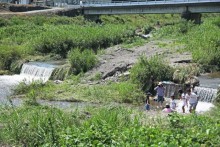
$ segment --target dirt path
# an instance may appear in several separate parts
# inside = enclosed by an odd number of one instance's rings
[[[131,48],[130,49],[122,48],[123,47],[119,45],[117,46],[111,47],[105,50],[105,53],[99,56],[99,59],[100,63],[97,67],[86,73],[87,77],[88,80],[94,77],[98,74],[100,74],[103,80],[104,79],[108,79],[117,80],[117,77],[121,75],[120,74],[124,73],[129,69],[130,69],[132,65],[136,62],[141,55],[148,57],[148,58],[157,54],[159,55],[163,55],[163,56],[165,60],[168,64],[175,65],[176,63],[174,62],[178,62],[184,60],[191,60],[191,54],[187,53],[177,53],[177,51],[178,47],[173,48],[171,49],[168,44],[172,44],[172,41],[166,41],[168,40],[160,41],[150,40],[149,42],[142,46]],[[166,44],[162,47],[160,47],[160,44]]]

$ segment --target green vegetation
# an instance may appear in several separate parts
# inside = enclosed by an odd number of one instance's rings
[[[215,66],[219,68],[220,66],[220,45],[219,41],[220,35],[218,32],[220,32],[220,18],[215,18],[217,19],[210,18],[209,21],[206,21],[201,25],[197,27],[194,27],[192,31],[188,32],[188,33],[185,39],[186,45],[186,50],[192,51],[193,59],[197,62],[204,65],[208,65]]]
[[[149,115],[139,111],[135,107],[109,106],[110,105],[102,107],[97,106],[84,109],[77,109],[70,111],[63,111],[52,107],[42,106],[27,106],[15,109],[7,108],[0,108],[0,124],[5,127],[0,128],[0,142],[8,145],[25,146],[113,146],[111,145],[120,146],[198,146],[219,146],[219,140],[220,129],[219,124],[219,107],[207,114],[201,115],[190,114],[192,115],[182,115],[174,114],[168,117],[149,117]]]
[[[80,82],[79,76],[75,76],[71,78],[73,80],[67,80],[63,83],[61,84],[56,84],[52,82],[48,82],[47,84],[39,84],[38,82],[34,82],[28,85],[24,83],[23,82],[19,84],[15,90],[15,94],[25,94],[25,98],[28,100],[33,101],[33,99],[38,99],[57,100],[78,101],[99,102],[104,103],[108,102],[129,103],[140,103],[144,100],[144,96],[143,92],[139,89],[137,85],[130,82],[110,83],[98,85],[77,84],[75,84]]]
[[[0,39],[1,44],[0,47],[0,70],[12,70],[9,66],[21,58],[29,60],[33,59],[33,56],[44,56],[50,54],[57,54],[62,57],[66,59],[68,53],[71,49],[78,48],[81,50],[92,49],[96,52],[101,48],[105,48],[112,45],[117,44],[124,42],[127,44],[133,44],[139,45],[143,44],[143,40],[136,38],[138,37],[133,38],[136,29],[140,29],[143,30],[143,33],[149,33],[150,30],[153,30],[153,25],[157,24],[157,20],[155,23],[155,18],[161,21],[161,24],[172,23],[178,20],[179,15],[124,15],[121,17],[113,15],[114,16],[102,16],[101,18],[104,23],[102,25],[91,22],[86,21],[82,16],[74,17],[74,18],[54,16],[49,17],[43,16],[35,16],[31,17],[25,16],[21,17],[1,18],[0,23],[1,21],[0,34],[1,34]]]
[[[148,59],[146,57],[142,56],[137,64],[135,64],[131,70],[131,80],[135,83],[136,83],[141,87],[146,86],[144,85],[149,84],[153,81],[152,80],[160,81],[167,80],[171,80],[172,78],[173,70],[170,66],[165,64],[163,60],[162,61],[160,56],[155,56]],[[146,89],[145,87],[144,89]]]
[[[80,49],[74,49],[70,51],[68,55],[69,56],[68,58],[70,61],[71,67],[73,68],[72,70],[73,72],[71,73],[78,74],[82,72],[85,72],[91,69],[96,65],[97,61],[97,59],[93,51],[91,50],[85,50],[81,52]]]
[[[40,82],[34,82],[30,84],[20,83],[15,90],[15,94],[21,94],[25,99],[24,106],[18,107],[0,107],[0,144],[12,146],[163,146],[218,146],[220,130],[219,123],[219,106],[207,114],[199,115],[194,114],[186,115],[182,115],[174,114],[168,117],[153,117],[141,111],[136,106],[143,102],[145,96],[142,90],[146,85],[149,86],[153,79],[157,81],[172,79],[173,69],[167,65],[161,60],[162,56],[156,56],[149,59],[141,57],[138,63],[134,65],[130,71],[130,77],[126,80],[121,81],[90,85],[84,82],[84,77],[83,73],[92,68],[98,63],[96,54],[102,49],[116,44],[123,43],[123,47],[127,48],[145,43],[145,40],[135,36],[135,30],[139,29],[145,34],[151,31],[156,39],[171,39],[175,38],[175,42],[184,46],[184,51],[188,51],[192,52],[194,61],[203,64],[204,71],[211,66],[218,70],[220,65],[219,60],[220,56],[219,51],[219,29],[220,23],[218,15],[211,18],[205,18],[204,23],[199,26],[192,23],[177,19],[178,15],[126,15],[118,16],[115,15],[111,16],[101,16],[103,24],[96,24],[92,22],[87,22],[82,16],[73,18],[53,16],[55,17],[36,16],[34,17],[13,17],[8,19],[0,18],[0,73],[7,73],[1,70],[11,70],[15,63],[22,59],[25,60],[35,59],[39,57],[44,58],[53,57],[66,58],[69,62],[65,72],[60,79],[64,80],[60,85],[50,81],[44,84]],[[47,106],[40,105],[37,101],[38,99],[55,100],[61,100],[86,103],[95,104],[89,107],[64,110]],[[192,70],[191,66],[190,68],[180,69],[184,75],[180,75],[180,80],[184,79],[186,74],[198,74],[200,69]],[[100,80],[102,75],[98,72],[92,80]],[[216,102],[219,103],[219,91]],[[167,44],[159,44],[160,48]],[[56,73],[61,72],[58,69]],[[153,28],[160,28],[159,30]]]
[[[201,64],[203,66],[203,70],[211,72],[219,70],[220,64],[220,59],[219,61],[220,55],[220,47],[219,42],[220,34],[217,32],[220,32],[220,18],[218,14],[211,17],[206,17],[204,18],[204,22],[200,25],[196,25],[191,22],[183,21],[179,21],[181,22],[171,25],[165,26],[155,33],[156,38],[172,38],[176,37],[177,41],[184,45],[184,51],[188,51],[192,52],[193,60],[197,63]]]
[[[183,83],[190,77],[195,76],[199,76],[201,72],[202,73],[205,72],[201,70],[203,69],[197,64],[190,64],[192,65],[181,67],[177,67],[176,70],[173,75],[173,81],[175,81],[177,83]]]

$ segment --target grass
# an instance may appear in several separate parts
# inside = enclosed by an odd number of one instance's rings
[[[129,38],[127,39],[126,37],[126,39],[121,46],[122,48],[126,48],[127,49],[135,47],[144,45],[148,40],[144,39],[140,37],[131,37],[133,38]]]
[[[219,106],[207,114],[201,115],[192,114],[188,115],[184,115],[174,114],[168,117],[149,117],[149,114],[140,111],[133,107],[125,106],[121,106],[105,105],[107,106],[89,107],[84,109],[68,111],[60,110],[56,108],[44,106],[37,106],[33,107],[26,106],[13,109],[6,107],[0,109],[0,122],[3,126],[0,132],[0,139],[2,143],[10,145],[33,146],[107,146],[111,145],[120,146],[202,146],[218,146],[219,135],[220,131],[219,126]]]
[[[104,23],[101,25],[86,21],[82,16],[72,18],[66,17],[53,16],[49,17],[41,16],[34,16],[30,17],[26,16],[12,17],[7,19],[5,18],[1,18],[0,37],[1,46],[0,47],[0,64],[0,70],[11,70],[10,66],[17,60],[28,58],[31,59],[35,59],[36,56],[48,56],[48,54],[58,54],[61,58],[66,58],[69,51],[73,48],[80,48],[81,50],[92,49],[97,52],[101,48],[106,48],[106,47],[125,42],[127,47],[130,47],[138,45],[142,45],[145,41],[134,36],[135,30],[140,29],[144,31],[144,33],[148,33],[152,30],[155,23],[155,17],[161,20],[161,24],[166,23],[173,22],[178,20],[178,15],[126,15],[120,16],[115,15],[111,16],[102,16],[101,18]],[[16,52],[16,57],[11,53]],[[170,20],[167,18],[173,18]],[[7,50],[7,55],[6,52],[5,47]],[[30,58],[31,55],[34,58]]]
[[[0,142],[12,146],[122,146],[219,146],[219,136],[220,132],[219,125],[219,106],[209,113],[202,115],[190,114],[192,115],[182,115],[174,114],[169,117],[160,118],[160,117],[153,118],[133,106],[121,104],[142,104],[145,96],[141,88],[146,82],[150,80],[152,75],[158,80],[165,80],[171,78],[171,69],[163,64],[157,56],[149,60],[142,58],[134,67],[131,71],[131,77],[134,81],[125,81],[117,83],[108,83],[101,85],[88,85],[82,83],[83,74],[79,71],[77,76],[69,76],[62,84],[56,84],[49,80],[46,84],[38,83],[32,83],[28,85],[21,83],[15,91],[15,94],[24,94],[27,100],[26,105],[17,108],[5,107],[0,109]],[[67,58],[70,50],[77,47],[82,51],[92,48],[95,52],[102,48],[123,42],[127,42],[128,46],[141,45],[143,40],[134,36],[134,31],[140,28],[145,31],[156,24],[167,25],[155,33],[159,39],[164,36],[178,38],[180,42],[188,41],[190,49],[193,53],[194,61],[201,63],[205,61],[212,65],[214,61],[218,61],[218,46],[217,42],[218,38],[219,22],[218,17],[198,27],[190,22],[182,21],[176,24],[176,15],[132,15],[123,17],[115,16],[101,16],[105,23],[99,26],[93,23],[86,22],[80,17],[76,18],[56,17],[49,18],[41,17],[13,18],[4,22],[0,28],[0,40],[2,44],[0,48],[1,62],[1,69],[9,69],[15,57],[17,59],[31,55],[40,55],[57,54],[63,58]],[[110,103],[114,105],[89,107],[82,110],[77,109],[67,110],[63,110],[47,106],[42,106],[35,103],[37,99],[58,100],[79,100],[94,103],[94,102],[102,104]],[[33,26],[31,31],[27,24],[31,22]],[[98,73],[93,80],[99,80],[100,76]],[[202,60],[201,55],[207,55],[207,59]],[[203,33],[204,37],[198,37],[198,33]],[[75,59],[73,54],[69,59]],[[167,46],[161,43],[161,47]],[[14,56],[14,48],[16,52],[16,56]],[[3,50],[6,46],[7,50]],[[205,54],[201,53],[205,50]],[[198,47],[191,45],[198,45]]]
[[[73,81],[78,79],[77,75],[71,80],[67,80],[61,84],[56,84],[52,82],[47,83],[46,85],[39,83],[32,83],[29,85],[27,85],[23,83],[20,84],[15,91],[15,94],[24,94],[27,99],[31,100],[36,99],[57,100],[62,100],[73,101],[77,100],[81,101],[96,102],[104,103],[108,102],[129,103],[140,103],[144,100],[144,95],[142,91],[138,89],[137,85],[129,82],[113,83],[99,85],[95,85],[81,84]]]

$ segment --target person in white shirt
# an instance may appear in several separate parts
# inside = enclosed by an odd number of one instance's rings
[[[181,88],[178,92],[179,94],[179,99],[182,100],[182,112],[185,113],[185,106],[189,107],[188,106],[188,103],[186,97],[185,99],[185,94]]]
[[[195,110],[196,108],[196,107],[200,98],[196,90],[195,89],[195,85],[191,85],[191,92],[195,93],[197,96],[197,102],[195,106]]]
[[[187,99],[188,99],[190,107],[189,105],[189,110],[191,114],[194,110],[195,111],[198,99],[196,94],[193,92],[192,93],[190,89],[187,89],[186,98]]]
[[[170,105],[172,110],[176,110],[177,105],[175,99],[175,95],[173,94],[172,93],[171,98]]]

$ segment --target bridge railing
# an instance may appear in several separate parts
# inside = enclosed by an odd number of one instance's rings
[[[196,3],[203,2],[220,2],[220,0],[123,0],[125,1],[121,0],[91,0],[86,1],[84,0],[85,1],[82,0],[80,3],[80,5],[85,6],[97,6],[95,5],[103,6],[115,6],[113,5],[117,6],[132,5],[155,4],[159,4],[176,3],[193,3],[198,2]]]

